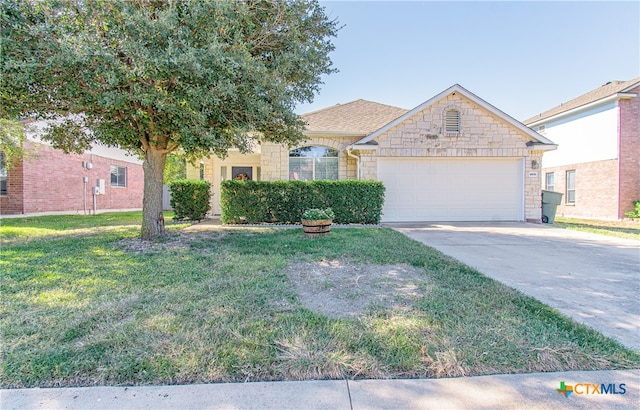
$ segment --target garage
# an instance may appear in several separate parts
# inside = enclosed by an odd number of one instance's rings
[[[384,183],[386,189],[382,220],[386,222],[417,221],[524,221],[523,158],[419,158],[379,157],[377,167],[378,179]]]

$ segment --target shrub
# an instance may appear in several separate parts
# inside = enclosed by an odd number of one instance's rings
[[[202,220],[210,209],[210,183],[206,181],[181,179],[183,180],[175,180],[169,183],[171,194],[170,204],[174,210],[174,219],[179,220],[187,219],[188,220]]]
[[[640,200],[636,200],[638,201],[634,201],[634,211],[632,212],[625,212],[625,216],[629,217],[630,218],[640,218]]]
[[[221,220],[225,223],[299,223],[305,210],[314,208],[321,209],[331,208],[335,214],[334,223],[359,223],[370,224],[379,223],[384,199],[384,185],[378,181],[343,180],[339,181],[242,181],[228,180],[221,183]]]
[[[304,212],[301,219],[312,220],[332,220],[335,218],[335,214],[330,208],[322,209],[312,208],[314,209],[309,209]]]

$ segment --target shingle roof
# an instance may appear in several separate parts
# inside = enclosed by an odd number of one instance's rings
[[[306,131],[311,132],[320,132],[354,134],[359,134],[366,135],[380,128],[408,111],[405,109],[378,103],[361,99],[344,104],[340,104],[316,111],[305,114],[300,117],[307,123]]]
[[[582,106],[599,100],[621,92],[637,83],[640,83],[640,77],[626,81],[612,81],[607,83],[600,87],[551,109],[526,120],[522,122],[527,125],[541,120]]]

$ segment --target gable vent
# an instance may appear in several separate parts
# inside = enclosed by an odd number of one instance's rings
[[[445,134],[460,134],[460,114],[458,110],[452,109],[446,112],[445,121]]]

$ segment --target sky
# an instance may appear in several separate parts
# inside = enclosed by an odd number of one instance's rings
[[[640,0],[623,2],[565,1],[496,1],[492,2],[432,1],[321,1],[329,18],[338,20],[342,28],[333,42],[337,49],[330,55],[334,65],[340,72],[323,77],[323,84],[313,103],[299,105],[295,111],[300,114],[359,99],[364,99],[408,109],[415,107],[456,83],[513,117],[522,121],[574,98],[613,80],[629,80],[640,76]]]

